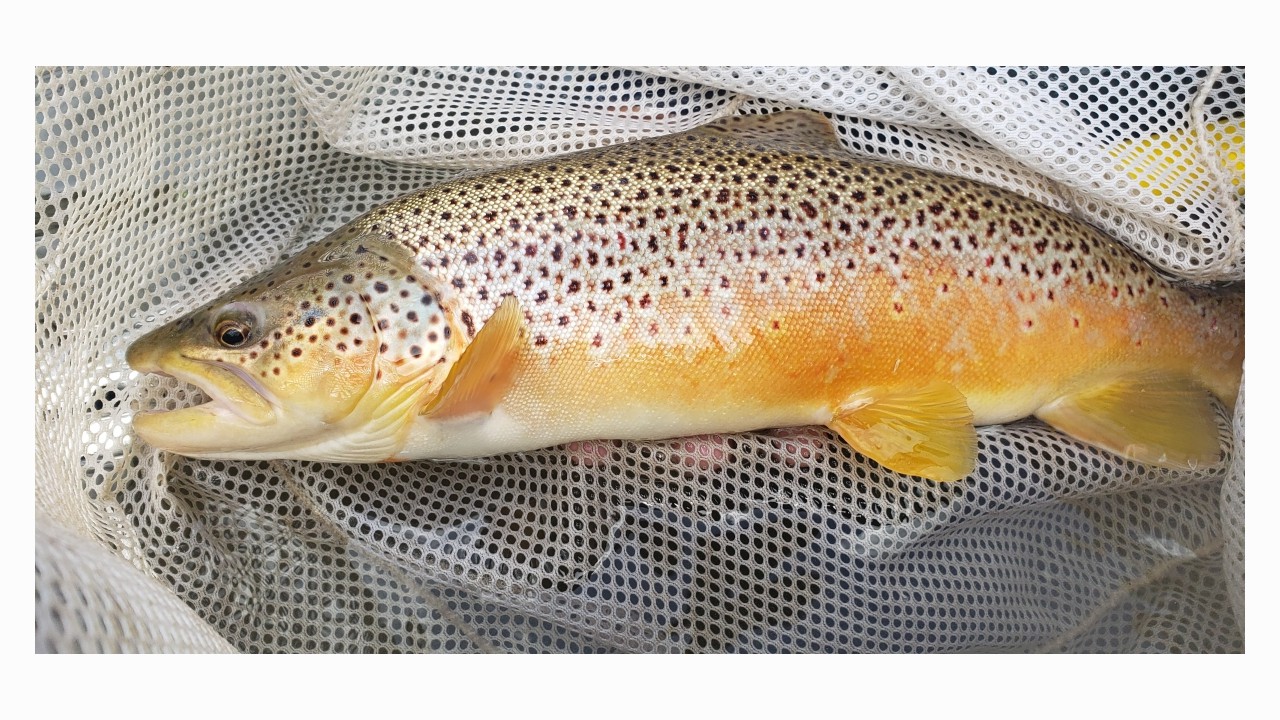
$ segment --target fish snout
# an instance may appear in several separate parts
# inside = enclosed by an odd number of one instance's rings
[[[154,335],[149,334],[131,344],[126,351],[126,362],[131,369],[143,373],[150,373],[159,371],[159,364],[158,360],[159,352],[156,344],[150,341]]]
[[[154,329],[136,340],[127,348],[125,359],[130,368],[141,373],[155,373],[166,374],[161,368],[166,356],[179,346],[181,332],[171,323]]]

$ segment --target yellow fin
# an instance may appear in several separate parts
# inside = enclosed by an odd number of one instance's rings
[[[869,391],[837,411],[829,426],[858,451],[891,470],[937,481],[954,481],[968,476],[976,466],[977,440],[972,413],[965,398],[950,384],[938,382],[921,389],[884,391]]]
[[[501,401],[514,380],[517,362],[526,340],[524,317],[514,296],[508,295],[454,364],[435,398],[422,410],[422,414],[442,419],[492,411]]]
[[[1209,392],[1196,383],[1181,377],[1153,373],[1120,379],[1058,398],[1036,412],[1036,416],[1058,429],[1082,441],[1140,462],[1176,469],[1192,469],[1215,463],[1222,457],[1215,411]]]

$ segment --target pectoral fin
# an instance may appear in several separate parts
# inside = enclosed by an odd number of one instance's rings
[[[1192,469],[1212,464],[1220,459],[1221,451],[1215,412],[1210,394],[1202,387],[1185,378],[1153,374],[1120,379],[1058,398],[1039,410],[1036,416],[1058,429],[1080,440],[1140,462],[1178,469]]]
[[[951,481],[964,478],[974,470],[977,453],[977,436],[973,424],[973,416],[964,397],[951,384],[937,383],[924,388],[912,390],[870,391],[861,394],[838,410],[829,426],[858,451],[891,470],[937,481]]]
[[[491,412],[501,401],[514,382],[519,355],[527,340],[524,317],[515,298],[508,295],[456,361],[434,399],[422,410],[422,414],[441,419]]]

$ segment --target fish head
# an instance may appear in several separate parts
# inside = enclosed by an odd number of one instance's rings
[[[410,249],[381,237],[341,230],[274,269],[256,277],[207,304],[143,336],[128,348],[126,360],[134,370],[168,375],[199,387],[211,399],[195,407],[137,414],[132,424],[138,436],[152,446],[193,457],[248,459],[303,459],[342,462],[378,462],[393,456],[403,440],[410,422],[439,389],[451,364],[462,351],[462,336],[437,284],[417,267]]]

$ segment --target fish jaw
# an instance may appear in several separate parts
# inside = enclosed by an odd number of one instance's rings
[[[189,358],[175,351],[164,352],[161,344],[149,335],[129,348],[126,359],[130,366],[139,372],[163,374],[199,387],[210,399],[201,405],[166,411],[143,412],[134,417],[133,426],[138,436],[150,445],[186,455],[211,458],[220,447],[257,446],[272,438],[271,428],[281,426],[285,420],[283,410],[272,394],[242,370],[221,362]]]
[[[211,402],[202,405],[165,412],[149,412],[135,416],[133,426],[137,436],[151,446],[189,457],[213,459],[227,457],[246,457],[242,452],[226,453],[218,450],[234,444],[252,453],[253,449],[232,440],[234,436],[248,437],[261,427],[248,423],[219,403]]]

